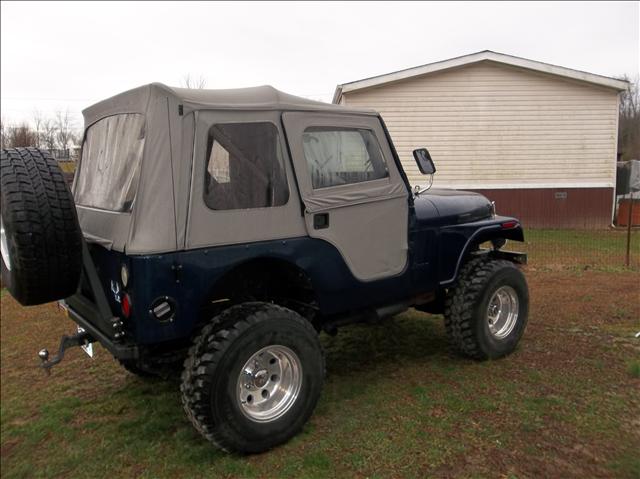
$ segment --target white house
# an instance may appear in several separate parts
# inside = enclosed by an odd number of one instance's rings
[[[334,103],[373,108],[380,112],[389,130],[410,180],[414,184],[424,183],[412,157],[412,149],[424,146],[429,149],[438,170],[434,178],[434,187],[452,187],[479,191],[497,202],[498,213],[520,216],[526,226],[596,228],[611,225],[614,196],[618,121],[618,94],[627,88],[627,82],[585,72],[488,51],[477,53],[339,85],[335,90]]]

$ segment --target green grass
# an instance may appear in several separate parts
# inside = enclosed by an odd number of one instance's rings
[[[62,171],[66,173],[75,173],[77,163],[74,161],[59,161],[58,164]]]
[[[584,371],[574,371],[579,381],[553,384],[552,378],[565,373],[515,360],[479,363],[448,357],[440,319],[411,312],[384,326],[347,328],[336,338],[323,337],[330,372],[319,407],[302,434],[285,446],[261,456],[241,457],[216,451],[197,434],[183,416],[176,381],[144,381],[125,375],[117,382],[88,378],[94,386],[88,390],[69,382],[55,383],[61,371],[54,371],[52,378],[36,380],[44,389],[33,396],[31,391],[4,390],[2,405],[2,447],[14,447],[2,467],[3,478],[60,477],[248,477],[322,478],[327,477],[420,477],[473,455],[511,450],[536,445],[534,438],[553,430],[555,444],[569,444],[577,437],[615,438],[627,404],[603,397],[607,388],[590,388]],[[610,468],[623,477],[637,465],[624,455],[610,462]],[[494,477],[490,464],[481,458],[476,472],[468,477]],[[101,348],[92,375],[112,367]],[[89,361],[78,358],[70,367]],[[78,370],[78,379],[82,382],[83,372]]]

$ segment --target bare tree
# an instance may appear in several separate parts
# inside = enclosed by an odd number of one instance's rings
[[[41,112],[36,109],[33,113],[33,124],[35,128],[36,137],[37,141],[35,146],[41,147],[41,131],[44,118]]]
[[[8,147],[7,142],[8,142],[7,133],[7,128],[6,121],[4,118],[0,118],[0,148],[3,148]]]
[[[197,79],[190,74],[186,74],[182,80],[182,84],[185,88],[194,89],[204,89],[206,86],[206,79],[200,75]]]
[[[7,129],[6,147],[12,148],[13,147],[24,147],[35,146],[37,143],[37,137],[35,131],[30,127],[28,123],[24,122],[21,124],[9,127]]]
[[[618,145],[618,152],[621,156],[623,160],[640,159],[640,94],[639,77],[632,79],[625,75],[621,79],[629,82],[629,89],[620,94],[619,122]]]
[[[56,148],[57,136],[57,129],[56,124],[54,120],[50,118],[47,118],[43,120],[41,127],[40,139],[43,147],[49,150],[52,150]]]
[[[57,111],[55,116],[56,138],[59,149],[66,149],[69,147],[69,143],[74,140],[74,132],[75,128],[74,121],[70,114],[68,109],[63,112],[59,110]]]

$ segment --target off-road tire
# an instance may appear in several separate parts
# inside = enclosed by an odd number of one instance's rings
[[[198,431],[217,447],[229,452],[248,453],[257,453],[268,450],[287,441],[300,431],[314,410],[321,392],[325,368],[324,357],[317,333],[311,324],[294,311],[270,303],[252,302],[233,306],[214,318],[211,323],[204,327],[194,342],[185,361],[181,382],[182,401],[187,416]],[[274,344],[286,346],[296,353],[302,366],[302,385],[296,400],[282,416],[268,422],[255,422],[242,413],[236,398],[236,389],[240,371],[248,359],[262,348]]]
[[[456,352],[474,359],[495,359],[510,354],[516,347],[524,332],[528,318],[529,298],[525,277],[514,263],[504,260],[496,260],[483,257],[472,259],[464,265],[454,286],[449,290],[445,304],[445,326],[451,347]],[[518,296],[518,316],[512,330],[506,337],[498,339],[490,332],[487,317],[488,303],[496,290],[502,286],[511,286]]]
[[[79,284],[82,262],[82,237],[72,196],[55,159],[47,152],[34,148],[3,148],[0,157],[1,213],[10,267],[2,260],[2,283],[22,305],[36,305],[67,297],[75,293]]]

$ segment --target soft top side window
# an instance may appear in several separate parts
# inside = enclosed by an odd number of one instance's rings
[[[269,122],[256,122],[252,123],[238,123],[216,124],[209,129],[207,145],[207,154],[208,158],[205,177],[204,200],[208,207],[215,210],[229,210],[280,206],[288,203],[289,193],[283,157],[281,149],[278,130],[275,125]]]
[[[304,155],[311,176],[313,188],[316,189],[375,180],[389,177],[389,173],[379,144],[374,133],[369,129],[338,127],[308,127],[303,134],[303,141]]]
[[[82,150],[82,154],[74,192],[75,200],[78,205],[113,211],[123,212],[130,211],[136,196],[145,141],[145,117],[140,114],[127,113],[114,115],[101,119],[88,128]]]

